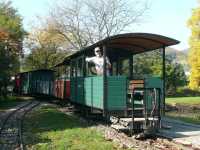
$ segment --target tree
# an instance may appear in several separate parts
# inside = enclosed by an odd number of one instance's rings
[[[28,70],[45,69],[49,69],[51,68],[62,61],[65,57],[68,52],[63,49],[64,45],[68,45],[67,44],[59,34],[53,33],[49,30],[51,30],[51,28],[49,25],[48,27],[38,28],[31,32],[27,39],[26,43],[30,50],[30,54],[27,55],[24,60],[24,65],[23,63],[24,68],[23,69],[27,71]]]
[[[176,62],[172,62],[174,61],[168,56],[168,58],[166,60],[166,88],[167,94],[175,94],[177,89],[177,87],[185,86],[187,83],[187,78],[185,74],[183,65],[180,64]]]
[[[188,26],[191,30],[191,35],[189,41],[190,47],[189,58],[189,62],[191,69],[191,74],[189,80],[189,86],[191,89],[195,89],[199,90],[200,88],[200,50],[199,52],[200,46],[200,5],[198,8],[194,9],[193,10],[191,18],[188,21]]]
[[[137,75],[140,77],[145,75],[156,76],[162,77],[162,52],[157,50],[158,51],[154,51],[142,54],[137,55],[133,57],[134,67],[134,73],[136,77]],[[177,87],[186,85],[187,78],[186,77],[183,66],[177,62],[175,60],[174,56],[170,55],[167,55],[166,58],[166,90],[167,94],[175,94]]]
[[[139,75],[137,76],[149,75],[153,75],[162,77],[162,55],[161,51],[157,50],[155,51],[153,51],[141,54],[135,55],[133,58],[133,64],[134,68],[133,73]]]
[[[17,74],[15,73],[19,71],[19,56],[22,52],[22,43],[25,32],[22,26],[22,20],[16,9],[15,9],[11,6],[11,2],[4,2],[0,1],[0,69],[1,67],[0,76],[0,95],[2,95],[2,91],[5,91],[7,85],[10,79],[11,75]]]
[[[53,30],[63,36],[63,38],[69,42],[71,46],[68,48],[79,50],[104,38],[127,31],[129,29],[133,30],[133,25],[139,23],[144,15],[148,9],[148,2],[145,0],[125,0],[127,1],[121,0],[100,0],[96,1],[90,0],[62,0],[57,3],[50,13],[50,17],[47,19],[47,23],[55,27]]]

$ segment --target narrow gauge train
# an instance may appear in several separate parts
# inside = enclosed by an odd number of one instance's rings
[[[69,101],[82,110],[88,113],[94,113],[99,112],[106,118],[110,118],[116,124],[112,126],[118,129],[126,127],[132,131],[145,131],[149,129],[156,129],[160,127],[161,113],[165,106],[165,94],[164,90],[165,84],[165,62],[165,48],[168,46],[174,45],[179,43],[179,41],[164,36],[146,33],[129,33],[112,36],[100,41],[73,54],[65,58],[63,62],[55,66],[58,67],[63,66],[69,69],[69,78],[64,77],[61,79],[54,80],[54,95],[63,99],[69,99]],[[133,55],[134,55],[151,51],[161,49],[163,53],[163,65],[162,69],[163,73],[163,78],[153,77],[137,77],[133,73]],[[98,46],[103,49],[103,58],[104,62],[103,69],[103,75],[96,75],[92,74],[91,64],[86,62],[86,57],[90,57],[94,55],[94,48]],[[106,57],[110,58],[111,66],[111,75],[108,76],[106,72]],[[124,61],[129,67],[125,74],[123,73]]]

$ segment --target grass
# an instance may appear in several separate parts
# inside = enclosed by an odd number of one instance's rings
[[[0,111],[1,111],[11,108],[20,104],[20,103],[25,101],[26,99],[22,97],[10,96],[6,97],[7,98],[0,97]]]
[[[169,105],[171,105],[179,107],[179,109],[178,110],[174,110],[167,112],[166,113],[167,116],[172,118],[180,120],[186,122],[195,124],[199,124],[200,126],[200,97],[179,97],[175,98],[168,98],[166,99],[166,103]],[[193,109],[194,107],[198,108],[197,110]]]
[[[109,141],[105,141],[104,138],[100,132],[93,128],[89,127],[86,123],[80,122],[78,118],[73,116],[70,116],[58,111],[55,107],[49,106],[43,106],[42,108],[34,111],[27,118],[25,122],[25,135],[24,137],[27,150],[28,149],[46,150],[50,149],[69,150],[111,150],[116,149],[121,150],[118,148],[113,143]]]
[[[170,105],[177,104],[193,105],[200,105],[200,97],[178,97],[174,98],[166,98],[166,103]]]
[[[188,113],[188,112],[181,113],[176,111],[172,111],[170,112],[166,112],[166,116],[170,117],[174,119],[176,119],[189,123],[196,124],[200,125],[200,111],[192,112]]]

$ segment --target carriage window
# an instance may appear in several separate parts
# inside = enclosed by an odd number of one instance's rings
[[[83,76],[83,59],[81,58],[79,58],[77,62],[77,76],[79,77]]]
[[[65,71],[66,77],[69,78],[70,78],[70,67],[68,66],[66,66]]]
[[[121,74],[124,75],[129,76],[130,74],[129,61],[129,59],[123,59],[121,65],[122,65],[121,68]]]
[[[112,64],[112,75],[117,75],[117,64],[118,63],[114,62]]]
[[[71,75],[72,77],[76,77],[76,65],[75,61],[72,61],[71,66]]]

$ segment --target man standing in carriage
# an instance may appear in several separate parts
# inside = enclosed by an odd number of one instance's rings
[[[95,55],[94,57],[86,58],[86,61],[92,63],[96,64],[95,65],[95,67],[97,75],[103,75],[103,67],[104,61],[102,52],[100,48],[101,47],[96,47],[94,50]],[[107,69],[106,73],[107,71],[107,75],[110,75],[110,71],[109,71],[111,68],[111,64],[109,59],[108,58],[107,56],[106,59]]]

